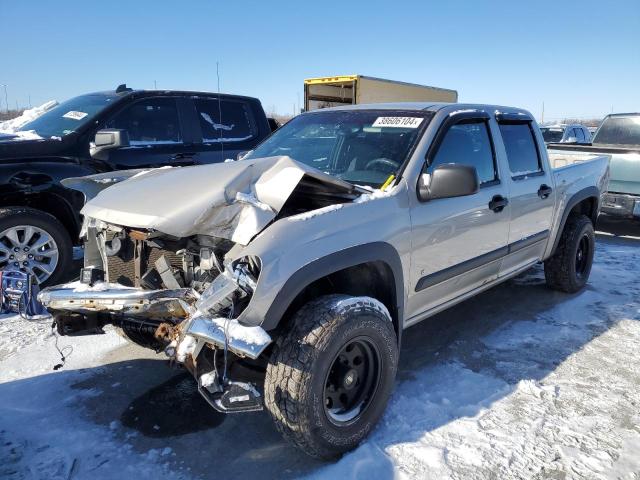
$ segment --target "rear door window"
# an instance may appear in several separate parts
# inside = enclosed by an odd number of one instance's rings
[[[507,156],[512,177],[517,177],[543,171],[542,170],[540,159],[532,129],[529,123],[500,123],[499,126]]]
[[[498,179],[495,164],[495,157],[486,122],[482,121],[464,121],[450,127],[442,140],[427,172],[431,173],[436,166],[449,163],[463,164],[475,167],[481,184],[487,184]]]
[[[174,98],[150,98],[133,103],[115,115],[107,124],[107,128],[122,129],[127,130],[131,145],[145,145],[182,143],[182,138],[176,102]]]
[[[194,101],[202,133],[202,140],[204,143],[217,142],[240,142],[248,140],[252,138],[256,135],[256,126],[249,105],[245,102],[233,100],[226,100],[208,99],[196,98]]]

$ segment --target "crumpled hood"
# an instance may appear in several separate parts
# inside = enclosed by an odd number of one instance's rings
[[[351,184],[340,180],[284,156],[279,156],[191,167],[157,169],[143,172],[103,190],[85,205],[81,214],[109,223],[135,228],[150,229],[178,237],[186,237],[198,234],[209,235],[229,239],[244,246],[274,219],[291,194],[305,176],[332,192],[357,195],[359,190]]]

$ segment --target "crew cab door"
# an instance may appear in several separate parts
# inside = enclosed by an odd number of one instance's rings
[[[448,163],[457,163],[475,166],[481,185],[478,192],[468,196],[430,200],[425,202],[416,199],[411,207],[412,241],[411,274],[406,325],[420,321],[422,314],[462,295],[497,277],[502,256],[506,253],[510,212],[507,186],[503,181],[492,138],[497,134],[497,126],[487,113],[476,111],[449,115],[439,129],[429,149],[422,173],[430,174],[435,166]]]
[[[184,119],[181,111],[182,99],[178,97],[150,97],[133,101],[114,114],[111,118],[106,121],[104,128],[125,129],[128,133],[130,146],[119,148],[109,152],[109,162],[115,170],[137,168],[152,168],[164,166],[182,166],[193,165],[195,152],[193,141],[188,132],[184,127]]]
[[[496,143],[504,152],[509,170],[505,180],[509,185],[511,211],[510,209],[509,253],[502,262],[501,275],[505,275],[541,259],[549,237],[555,199],[554,186],[551,169],[541,149],[543,138],[537,138],[532,119],[519,114],[515,115],[498,113],[496,116],[501,134]]]
[[[254,148],[260,139],[259,130],[254,113],[249,103],[241,98],[221,98],[219,101],[217,97],[195,97],[190,100],[196,134],[198,138],[197,148],[199,153],[196,162],[200,164],[222,162],[227,159],[236,160],[239,153],[246,152]]]

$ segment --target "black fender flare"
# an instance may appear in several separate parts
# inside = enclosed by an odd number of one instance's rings
[[[268,331],[276,328],[289,307],[299,294],[311,283],[326,276],[344,269],[369,262],[378,261],[384,262],[390,269],[394,277],[396,312],[390,312],[397,324],[398,342],[402,333],[404,305],[404,278],[401,260],[397,250],[387,242],[373,242],[350,247],[333,253],[313,261],[300,268],[288,279],[278,293],[265,315],[261,327]]]
[[[559,243],[561,235],[564,230],[568,217],[572,209],[581,202],[589,198],[595,198],[595,211],[591,212],[592,219],[595,219],[599,210],[600,196],[600,192],[596,186],[589,186],[575,193],[569,200],[566,205],[561,218],[560,223],[554,242],[553,247],[549,256],[552,256],[555,252]]]

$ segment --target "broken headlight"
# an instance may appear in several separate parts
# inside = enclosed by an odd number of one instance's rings
[[[232,263],[219,275],[213,281],[202,294],[196,306],[199,311],[213,315],[228,317],[236,317],[247,305],[256,287],[260,269],[260,261],[255,257],[245,257]]]

